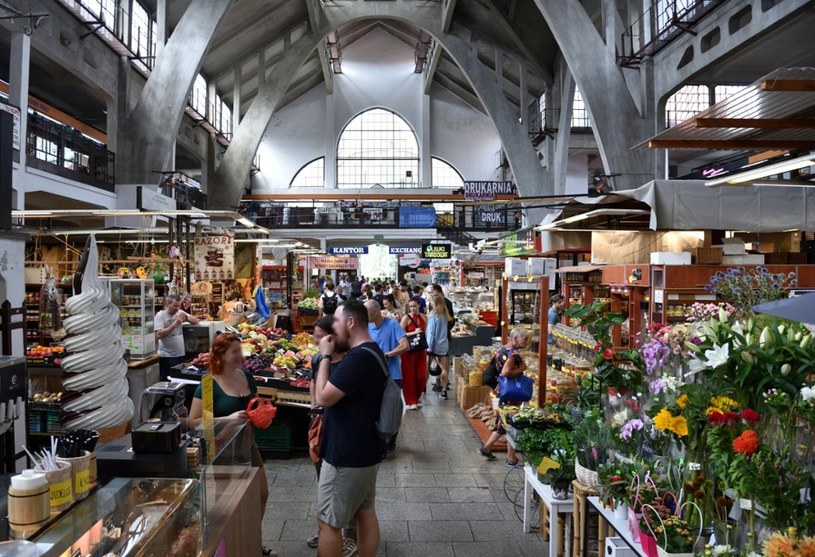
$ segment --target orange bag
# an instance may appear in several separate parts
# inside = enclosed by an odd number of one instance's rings
[[[321,459],[319,455],[322,432],[323,419],[323,415],[313,415],[309,429],[308,434],[309,456],[314,463],[320,462]]]
[[[256,396],[250,400],[246,412],[251,423],[256,427],[262,429],[266,429],[271,425],[277,410],[270,400]]]

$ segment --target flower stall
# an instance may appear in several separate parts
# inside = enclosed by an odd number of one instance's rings
[[[567,317],[577,320],[594,338],[594,372],[551,394],[547,407],[560,410],[571,431],[571,446],[541,439],[534,460],[539,461],[541,447],[554,447],[556,454],[542,454],[557,461],[573,454],[580,481],[592,482],[601,495],[591,500],[608,522],[639,554],[651,557],[674,555],[797,557],[815,556],[815,458],[815,338],[807,325],[753,312],[752,305],[782,298],[795,284],[796,276],[757,269],[736,268],[712,275],[707,290],[716,293],[716,303],[695,304],[684,321],[649,325],[627,350],[615,350],[610,331],[622,319],[602,303],[568,308]]]

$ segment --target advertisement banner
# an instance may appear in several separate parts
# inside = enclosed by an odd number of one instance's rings
[[[234,237],[228,234],[221,235],[196,235],[194,242],[194,264],[196,280],[218,281],[223,280],[231,280],[235,278]]]
[[[516,191],[513,182],[509,181],[464,181],[464,197],[465,201],[493,201],[500,195],[515,195]]]
[[[410,206],[403,206],[399,208],[399,228],[434,228],[436,225],[436,210],[432,207]]]
[[[0,109],[12,115],[13,121],[12,144],[14,150],[20,151],[20,122],[21,116],[20,109],[17,107],[0,100]]]
[[[421,254],[422,250],[421,246],[389,246],[389,253],[393,255],[410,254]]]
[[[422,258],[427,259],[450,259],[452,254],[452,247],[450,243],[438,244],[434,244],[426,243],[422,245]]]
[[[349,256],[308,256],[308,265],[310,269],[333,270],[357,270],[359,265],[359,260],[357,257]]]
[[[334,255],[357,255],[368,254],[368,246],[335,246],[329,248],[329,254]]]
[[[399,255],[399,266],[406,266],[411,268],[415,268],[419,266],[421,262],[419,255],[415,253],[406,253]]]
[[[257,256],[257,244],[253,243],[242,243],[235,246],[235,279],[253,279],[255,275],[255,271]]]

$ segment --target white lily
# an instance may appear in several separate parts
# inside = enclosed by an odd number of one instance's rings
[[[709,367],[713,369],[725,364],[729,358],[729,345],[725,344],[721,346],[714,344],[713,349],[705,351],[705,355]]]
[[[689,377],[707,369],[708,369],[708,364],[705,362],[697,358],[692,358],[688,363],[689,371],[685,375],[685,377]]]

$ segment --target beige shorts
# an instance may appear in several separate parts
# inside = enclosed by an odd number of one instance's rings
[[[323,460],[318,487],[317,508],[318,519],[324,523],[335,528],[342,528],[354,523],[354,519],[358,510],[370,510],[375,508],[376,482],[379,465],[362,468],[336,467]]]

